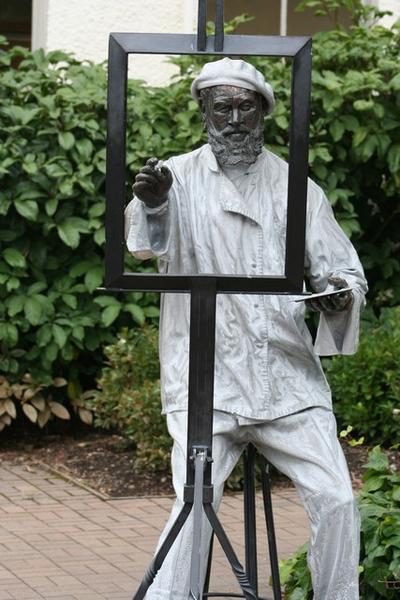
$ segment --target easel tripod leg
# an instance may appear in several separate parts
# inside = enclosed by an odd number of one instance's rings
[[[192,504],[188,503],[185,503],[182,509],[167,536],[147,570],[137,591],[133,597],[133,600],[143,600],[146,594],[148,589],[153,582],[156,575],[163,563],[173,543],[177,537],[188,517],[192,508]]]
[[[274,600],[282,600],[281,590],[278,558],[273,516],[271,492],[269,480],[269,463],[263,459],[262,470],[262,488],[267,531],[269,552]]]
[[[211,504],[205,502],[204,506],[204,510],[213,529],[228,559],[234,574],[247,600],[258,600],[258,595],[250,583],[243,567],[240,563],[232,546],[215,512]]]

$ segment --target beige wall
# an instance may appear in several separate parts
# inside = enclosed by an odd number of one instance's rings
[[[108,36],[110,32],[151,32],[188,33],[193,31],[197,17],[196,0],[34,0],[33,15],[34,23],[36,14],[36,23],[41,31],[33,40],[33,48],[43,46],[46,50],[63,49],[74,52],[78,58],[101,62],[107,58]],[[161,85],[167,82],[175,69],[161,57],[153,56],[144,56],[137,60],[129,75],[143,79],[153,85]]]
[[[400,19],[400,0],[376,0],[375,3],[382,10],[392,11],[393,15],[384,17],[381,22],[387,27],[390,27],[396,20]]]

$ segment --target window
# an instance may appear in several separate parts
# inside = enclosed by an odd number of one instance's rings
[[[304,12],[296,12],[295,9],[301,0],[230,0],[225,2],[225,21],[230,20],[236,16],[245,13],[255,17],[252,21],[241,25],[235,33],[244,34],[273,35],[279,34],[284,35],[311,35],[319,31],[325,31],[333,28],[333,24],[328,17],[315,17],[311,9]],[[339,23],[345,26],[349,25],[350,19],[346,11],[339,11]],[[214,0],[208,0],[208,12],[209,20],[214,18],[213,12]]]
[[[32,6],[32,0],[1,0],[0,7],[0,35],[4,36],[8,39],[10,46],[18,45],[30,48],[31,44]]]

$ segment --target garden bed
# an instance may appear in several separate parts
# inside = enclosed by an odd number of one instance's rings
[[[32,437],[22,440],[10,439],[2,441],[0,449],[0,461],[9,460],[21,463],[41,463],[80,483],[88,486],[101,494],[112,497],[165,495],[174,494],[168,472],[144,473],[135,469],[135,457],[132,445],[121,436],[100,432],[90,432],[74,436],[58,435],[43,436],[36,438]],[[367,459],[368,446],[351,447],[343,441],[343,447],[349,466],[354,487],[358,488],[361,482],[362,468]],[[275,473],[272,479],[274,489],[292,485],[286,478]],[[390,457],[390,463],[400,471],[400,451],[392,451]]]

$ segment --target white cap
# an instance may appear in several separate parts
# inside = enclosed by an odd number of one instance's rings
[[[265,79],[261,72],[257,70],[254,66],[242,60],[234,60],[227,57],[214,62],[206,63],[197,77],[193,82],[191,89],[191,94],[197,102],[200,98],[200,90],[210,87],[221,85],[231,85],[255,91],[261,94],[266,101],[268,107],[267,114],[271,113],[275,105],[274,93],[272,87]]]

